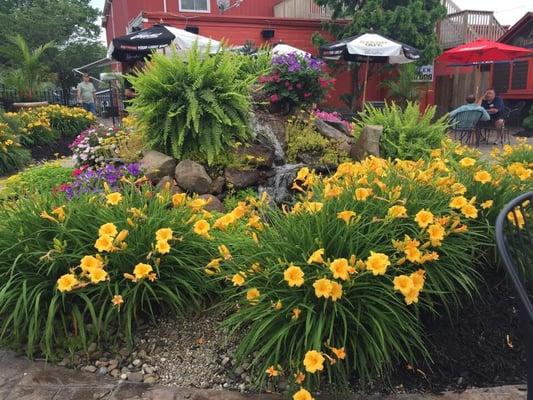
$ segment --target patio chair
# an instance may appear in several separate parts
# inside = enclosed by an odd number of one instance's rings
[[[492,132],[495,132],[496,134],[495,142],[492,144],[497,144],[499,143],[502,147],[507,141],[507,144],[510,144],[510,129],[508,124],[510,116],[511,116],[512,110],[505,106],[502,117],[505,122],[503,128],[499,129],[495,128],[492,121],[488,121],[480,123],[480,136],[485,143],[490,144],[490,137]]]
[[[498,249],[509,277],[518,296],[520,316],[522,321],[523,335],[527,358],[528,390],[527,400],[533,400],[533,192],[529,192],[516,198],[506,205],[498,216],[496,224],[496,238]]]
[[[508,127],[512,127],[516,128],[521,126],[521,117],[525,107],[526,107],[526,102],[524,101],[520,101],[520,102],[516,104],[513,108],[510,109],[508,115],[506,119],[506,124]]]
[[[462,111],[456,114],[450,121],[451,129],[454,134],[454,138],[455,140],[459,139],[462,144],[464,139],[466,144],[472,144],[479,145],[479,130],[477,126],[483,114],[482,111],[476,110],[469,110],[467,111]]]

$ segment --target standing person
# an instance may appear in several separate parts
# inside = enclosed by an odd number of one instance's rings
[[[88,111],[96,115],[96,90],[94,86],[90,80],[89,74],[85,73],[82,76],[82,81],[78,84],[77,89],[77,95],[78,103],[81,103],[83,108]]]
[[[496,96],[495,90],[490,87],[485,93],[481,101],[480,100],[480,105],[487,111],[490,116],[492,125],[498,130],[502,130],[505,124],[504,117],[504,103],[501,97]]]

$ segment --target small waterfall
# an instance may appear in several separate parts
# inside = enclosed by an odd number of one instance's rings
[[[258,141],[274,150],[274,160],[277,165],[282,165],[285,161],[285,153],[283,149],[283,146],[270,125],[263,123],[258,119],[254,113],[252,112],[250,120],[251,127]]]
[[[285,202],[291,199],[292,195],[290,188],[298,172],[306,164],[286,164],[284,165],[274,167],[272,176],[267,181],[267,185],[259,187],[259,193],[266,192],[274,203],[279,204]]]

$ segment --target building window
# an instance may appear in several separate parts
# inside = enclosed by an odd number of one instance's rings
[[[210,0],[179,0],[179,7],[180,11],[197,12],[210,12]]]
[[[507,63],[495,63],[493,71],[493,87],[497,93],[505,93],[509,90],[510,67],[510,63],[506,62]]]

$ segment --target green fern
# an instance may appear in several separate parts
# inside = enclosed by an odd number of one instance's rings
[[[419,103],[408,101],[404,109],[394,102],[385,104],[383,109],[376,108],[369,104],[365,106],[364,112],[359,113],[359,119],[356,123],[356,132],[361,130],[365,125],[383,125],[383,133],[380,140],[380,147],[381,155],[386,158],[417,159],[429,154],[430,150],[439,147],[446,134],[448,126],[446,117],[435,119],[436,107],[430,106],[421,113]]]
[[[195,45],[186,56],[175,54],[169,56],[161,54],[154,54],[146,69],[136,76],[129,76],[137,93],[131,108],[133,114],[147,129],[147,139],[150,147],[180,159],[184,154],[194,152],[202,155],[209,165],[235,140],[244,141],[251,137],[248,125],[249,112],[251,108],[251,86],[256,77],[242,72],[243,57],[224,50],[213,55],[201,51]]]

